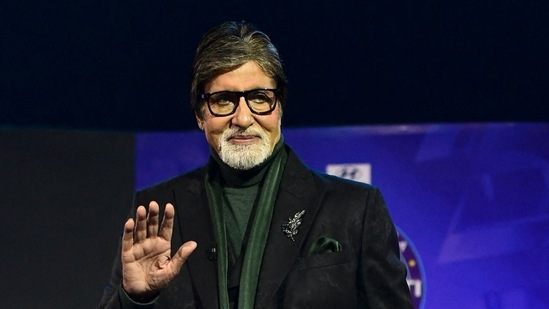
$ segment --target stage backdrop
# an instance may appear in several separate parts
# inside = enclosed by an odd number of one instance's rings
[[[412,125],[285,129],[283,133],[286,140],[308,165],[314,169],[373,184],[381,189],[400,234],[402,258],[407,263],[410,275],[408,280],[418,308],[511,308],[515,309],[549,308],[549,179],[549,123],[504,123],[498,124]],[[142,188],[206,163],[209,151],[202,132],[194,131],[177,133],[140,133],[136,139],[136,187]]]
[[[0,308],[13,309],[43,308],[47,309],[72,308],[78,309],[95,308],[101,297],[103,288],[107,284],[119,237],[132,200],[134,167],[134,135],[127,133],[86,132],[70,132],[55,130],[0,130],[0,288]]]

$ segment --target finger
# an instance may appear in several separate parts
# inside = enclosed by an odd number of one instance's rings
[[[124,230],[122,240],[122,252],[128,251],[132,246],[134,241],[133,236],[134,238],[134,220],[131,218],[126,221],[126,222],[124,226]]]
[[[159,213],[159,206],[156,202],[152,201],[151,201],[149,205],[149,207],[147,219],[147,233],[148,237],[157,237],[158,235]]]
[[[163,220],[161,229],[159,233],[159,236],[169,241],[171,240],[172,233],[173,229],[173,225],[175,214],[175,210],[172,204],[168,203],[165,208]]]
[[[147,234],[146,225],[147,227],[146,216],[146,210],[144,206],[139,206],[136,211],[136,220],[135,224],[134,241],[137,242],[146,239]]]
[[[197,243],[193,241],[188,241],[181,246],[173,257],[170,263],[173,263],[173,269],[179,272],[180,269],[185,262],[193,251],[197,248]]]

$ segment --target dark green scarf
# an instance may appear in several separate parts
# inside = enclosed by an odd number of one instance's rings
[[[255,211],[251,221],[251,226],[245,250],[240,279],[238,308],[254,308],[255,297],[263,255],[268,235],[278,188],[288,154],[283,149],[276,151],[283,144],[282,137],[273,154],[272,161],[268,167],[264,177]],[[227,237],[224,217],[223,200],[219,173],[210,164],[210,170],[206,177],[206,190],[214,228],[215,238],[217,243],[219,304],[221,309],[229,309],[228,284],[228,262]]]

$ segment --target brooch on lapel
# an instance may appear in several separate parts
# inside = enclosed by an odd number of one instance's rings
[[[305,210],[303,210],[295,214],[293,218],[289,218],[287,222],[283,223],[281,227],[283,232],[284,232],[287,237],[292,239],[292,241],[295,241],[294,237],[298,232],[297,228],[299,227],[301,223],[301,219],[305,212]]]

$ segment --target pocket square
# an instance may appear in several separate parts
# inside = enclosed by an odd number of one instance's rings
[[[311,246],[309,250],[307,255],[309,256],[317,254],[329,253],[338,252],[342,251],[342,247],[340,243],[336,240],[328,237],[322,236],[317,239]]]

